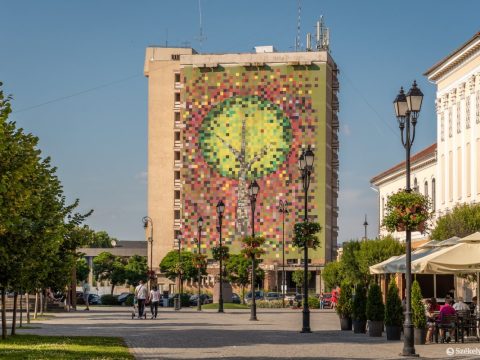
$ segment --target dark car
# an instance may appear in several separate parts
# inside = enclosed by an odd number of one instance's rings
[[[331,308],[332,306],[332,294],[330,293],[325,293],[327,294],[323,294],[323,308]]]
[[[88,300],[90,305],[101,305],[101,299],[99,295],[95,294],[89,294]],[[82,292],[77,292],[77,304],[80,305],[84,305],[85,303]]]
[[[262,291],[255,291],[255,300],[263,300],[264,298],[264,292]],[[247,302],[252,300],[252,293],[251,291],[246,294],[245,299]]]
[[[232,303],[236,304],[240,304],[241,303],[241,299],[239,295],[235,293],[232,293]]]
[[[132,298],[133,300],[135,294],[126,292],[121,294],[120,294],[117,299],[119,304],[124,305],[128,300],[128,299]]]
[[[212,299],[206,294],[201,294],[200,296],[201,304],[207,304],[212,303]],[[192,295],[191,295],[189,300],[191,306],[196,306],[198,302],[198,295],[196,294]]]
[[[280,293],[274,292],[268,292],[265,297],[265,300],[269,301],[276,300],[280,300],[282,299],[282,295]]]

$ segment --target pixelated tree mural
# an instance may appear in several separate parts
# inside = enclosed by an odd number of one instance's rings
[[[280,108],[271,102],[258,96],[236,96],[227,99],[215,105],[203,120],[200,131],[200,146],[204,160],[222,176],[238,180],[236,218],[236,231],[242,235],[247,234],[249,220],[248,215],[249,200],[248,195],[248,180],[259,179],[275,171],[287,158],[292,140],[292,132],[290,120]]]

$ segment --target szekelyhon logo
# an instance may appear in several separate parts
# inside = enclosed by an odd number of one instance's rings
[[[449,356],[453,356],[455,352],[453,348],[450,347],[446,349],[446,354]]]

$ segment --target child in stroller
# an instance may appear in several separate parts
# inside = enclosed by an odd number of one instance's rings
[[[135,296],[134,298],[132,310],[132,312],[131,314],[133,320],[135,317],[140,318],[138,303],[137,299]],[[146,318],[146,313],[145,310],[142,316],[145,320]]]

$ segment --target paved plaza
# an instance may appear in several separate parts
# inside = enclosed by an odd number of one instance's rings
[[[35,329],[24,330],[20,332],[47,335],[115,336],[124,338],[131,351],[137,359],[203,359],[214,358],[241,359],[245,358],[272,359],[278,358],[287,359],[396,359],[402,348],[402,342],[388,342],[383,338],[372,338],[362,334],[354,334],[349,331],[340,331],[338,317],[332,310],[313,310],[311,316],[312,334],[301,334],[301,310],[260,309],[257,322],[249,321],[249,310],[228,310],[223,315],[211,310],[199,313],[193,309],[182,309],[179,313],[169,309],[161,311],[157,320],[131,320],[130,308],[120,307],[105,308],[95,307],[90,312],[80,311],[68,313],[56,313],[53,319],[35,322]],[[480,348],[480,344],[470,343],[454,345],[441,344],[418,346],[416,351],[424,358],[438,359],[442,358],[469,359],[478,359],[480,356],[446,356],[446,350],[453,347],[453,351]]]

